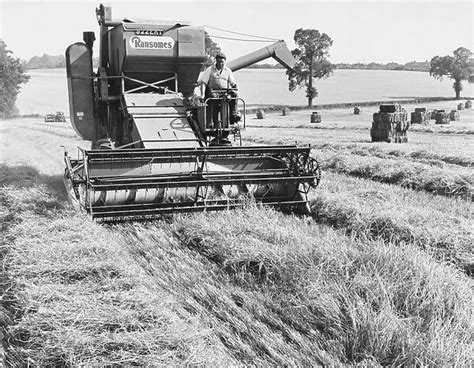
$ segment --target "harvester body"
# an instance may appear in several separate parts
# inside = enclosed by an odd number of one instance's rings
[[[210,117],[208,101],[197,98],[194,92],[205,58],[205,29],[180,22],[141,22],[125,19],[121,21],[112,21],[110,8],[101,5],[96,11],[100,27],[100,50],[98,71],[93,73],[92,46],[96,36],[91,32],[84,32],[84,41],[67,47],[66,58],[71,122],[75,131],[84,139],[92,142],[90,150],[79,149],[79,158],[73,159],[65,152],[66,171],[64,179],[71,200],[95,219],[112,220],[151,218],[164,213],[216,210],[240,206],[251,198],[270,205],[303,211],[308,209],[307,192],[318,183],[320,174],[317,163],[310,155],[310,147],[289,146],[231,146],[227,136],[231,135],[241,145],[240,130],[245,127],[245,102],[241,100],[243,107],[243,120],[240,124],[233,122],[229,115],[229,103],[232,98],[225,91],[221,91],[219,121],[215,122]],[[291,68],[294,61],[283,41],[228,63],[234,71],[271,56]]]

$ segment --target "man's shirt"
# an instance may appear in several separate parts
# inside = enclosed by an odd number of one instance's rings
[[[219,71],[214,64],[205,70],[202,74],[198,80],[198,83],[204,83],[212,89],[223,89],[228,88],[232,85],[237,83],[236,82],[232,72],[228,67],[224,65],[224,67]]]

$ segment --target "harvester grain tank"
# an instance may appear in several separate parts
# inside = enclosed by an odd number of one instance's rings
[[[96,35],[92,32],[84,32],[83,41],[69,46],[66,51],[66,61],[71,123],[78,135],[91,142],[91,150],[79,149],[79,158],[73,159],[65,152],[65,184],[72,202],[98,220],[117,220],[154,217],[164,213],[217,210],[240,206],[251,198],[266,204],[303,212],[308,211],[308,191],[319,183],[320,171],[317,163],[310,155],[310,147],[290,146],[229,146],[228,136],[240,137],[241,125],[245,128],[245,117],[240,125],[229,120],[229,103],[231,98],[224,89],[221,94],[219,122],[209,120],[208,102],[198,98],[193,93],[205,59],[205,29],[182,22],[156,21],[112,20],[111,8],[101,5],[95,11],[100,26],[99,64],[97,72],[93,72],[92,51]],[[289,69],[294,65],[294,60],[285,43],[281,41],[226,63],[234,71],[269,57],[273,57]],[[240,102],[245,111],[245,102]]]

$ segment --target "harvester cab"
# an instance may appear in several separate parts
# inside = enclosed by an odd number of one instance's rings
[[[296,146],[242,146],[240,129],[245,127],[245,101],[239,99],[243,108],[243,121],[233,121],[228,109],[232,98],[228,90],[219,91],[210,98],[219,100],[216,122],[208,100],[203,100],[194,94],[199,75],[206,59],[204,29],[184,22],[156,21],[113,20],[110,7],[100,5],[96,12],[99,25],[99,62],[97,73],[93,71],[92,53],[95,36],[94,32],[84,32],[84,42],[73,43],[66,49],[66,63],[71,123],[78,135],[91,142],[91,150],[79,149],[79,158],[73,159],[65,152],[65,184],[72,202],[98,220],[117,220],[154,217],[164,213],[216,210],[241,206],[250,197],[262,203],[302,211],[308,211],[307,192],[319,182],[320,171],[316,161],[310,157],[310,148]],[[227,63],[228,68],[235,71],[272,56],[289,69],[294,65],[294,60],[284,42],[281,41]],[[228,137],[231,133],[239,144],[232,146]]]

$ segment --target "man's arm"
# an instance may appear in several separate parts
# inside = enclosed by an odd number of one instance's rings
[[[208,85],[210,77],[211,68],[210,67],[200,74],[200,75],[197,82],[198,85],[202,85],[203,84]]]
[[[205,91],[208,85],[210,77],[210,68],[207,68],[205,71],[201,72],[198,78],[197,83],[197,87],[196,87],[194,92],[203,99],[205,95]]]
[[[233,88],[237,88],[237,84],[234,76],[232,71],[229,69],[228,68],[229,75],[228,82],[230,87]]]

